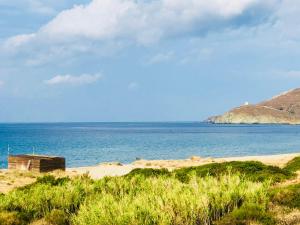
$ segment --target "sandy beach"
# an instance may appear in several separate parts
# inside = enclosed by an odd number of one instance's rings
[[[169,170],[185,167],[199,166],[211,163],[217,163],[235,161],[259,161],[265,164],[274,166],[283,167],[287,162],[300,155],[300,153],[294,153],[292,154],[266,155],[264,156],[248,156],[236,157],[214,158],[204,158],[197,156],[193,156],[189,159],[177,160],[139,160],[134,162],[130,164],[108,163],[103,163],[96,166],[69,168],[67,169],[67,173],[72,174],[82,174],[87,173],[94,179],[99,179],[106,176],[120,176],[124,175],[137,168],[165,168]]]
[[[130,164],[121,164],[117,162],[103,163],[94,166],[70,168],[67,168],[65,172],[58,171],[51,173],[57,176],[69,176],[71,177],[84,174],[88,174],[91,178],[96,179],[100,179],[106,176],[121,176],[127,174],[134,169],[139,168],[165,168],[169,170],[172,170],[185,167],[199,166],[211,163],[217,163],[235,161],[259,161],[265,164],[270,165],[282,167],[289,161],[295,157],[300,156],[300,153],[296,153],[292,154],[283,154],[275,155],[255,156],[232,157],[218,158],[204,158],[197,156],[193,156],[189,159],[175,160],[139,160],[134,162]],[[23,186],[31,183],[35,181],[38,176],[44,175],[30,172],[10,171],[3,169],[0,172],[0,193],[6,193],[14,188]]]

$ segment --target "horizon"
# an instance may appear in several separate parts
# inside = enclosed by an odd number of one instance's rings
[[[188,0],[184,2],[176,0],[53,0],[25,0],[21,3],[15,0],[2,0],[0,4],[1,25],[0,30],[0,123],[33,123],[110,122],[181,122],[201,122],[212,116],[219,115],[247,102],[256,103],[294,88],[300,87],[300,65],[298,61],[300,54],[300,28],[297,22],[300,18],[300,4],[287,0],[274,0],[262,1],[250,0],[200,1]]]
[[[201,121],[59,121],[53,122],[45,121],[27,122],[18,121],[12,122],[0,122],[0,124],[51,124],[62,123],[60,124],[67,123],[208,123],[210,122],[203,121],[199,120]]]

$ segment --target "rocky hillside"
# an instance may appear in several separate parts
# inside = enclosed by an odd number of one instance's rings
[[[281,94],[276,96],[271,99],[257,104],[251,105],[244,105],[233,109],[220,116],[215,116],[208,119],[209,122],[218,123],[230,123],[234,124],[243,123],[253,124],[255,123],[262,124],[266,123],[289,124],[300,124],[300,87]]]

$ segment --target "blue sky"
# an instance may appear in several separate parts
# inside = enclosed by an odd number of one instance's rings
[[[212,115],[223,113],[232,107],[240,105],[246,101],[254,103],[293,88],[300,87],[300,23],[300,4],[293,0],[163,0],[0,0],[0,122],[115,121],[201,121]]]

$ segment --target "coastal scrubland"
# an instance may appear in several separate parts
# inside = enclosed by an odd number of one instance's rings
[[[201,166],[177,169],[172,171],[165,169],[135,169],[128,174],[120,177],[107,177],[97,180],[91,179],[88,174],[75,177],[56,177],[52,175],[46,175],[37,178],[36,182],[0,195],[0,225],[103,225],[227,225],[260,224],[264,225],[281,224],[300,224],[300,185],[297,178],[297,172],[300,168],[300,158],[295,158],[282,168],[268,165],[256,161],[213,163]]]

